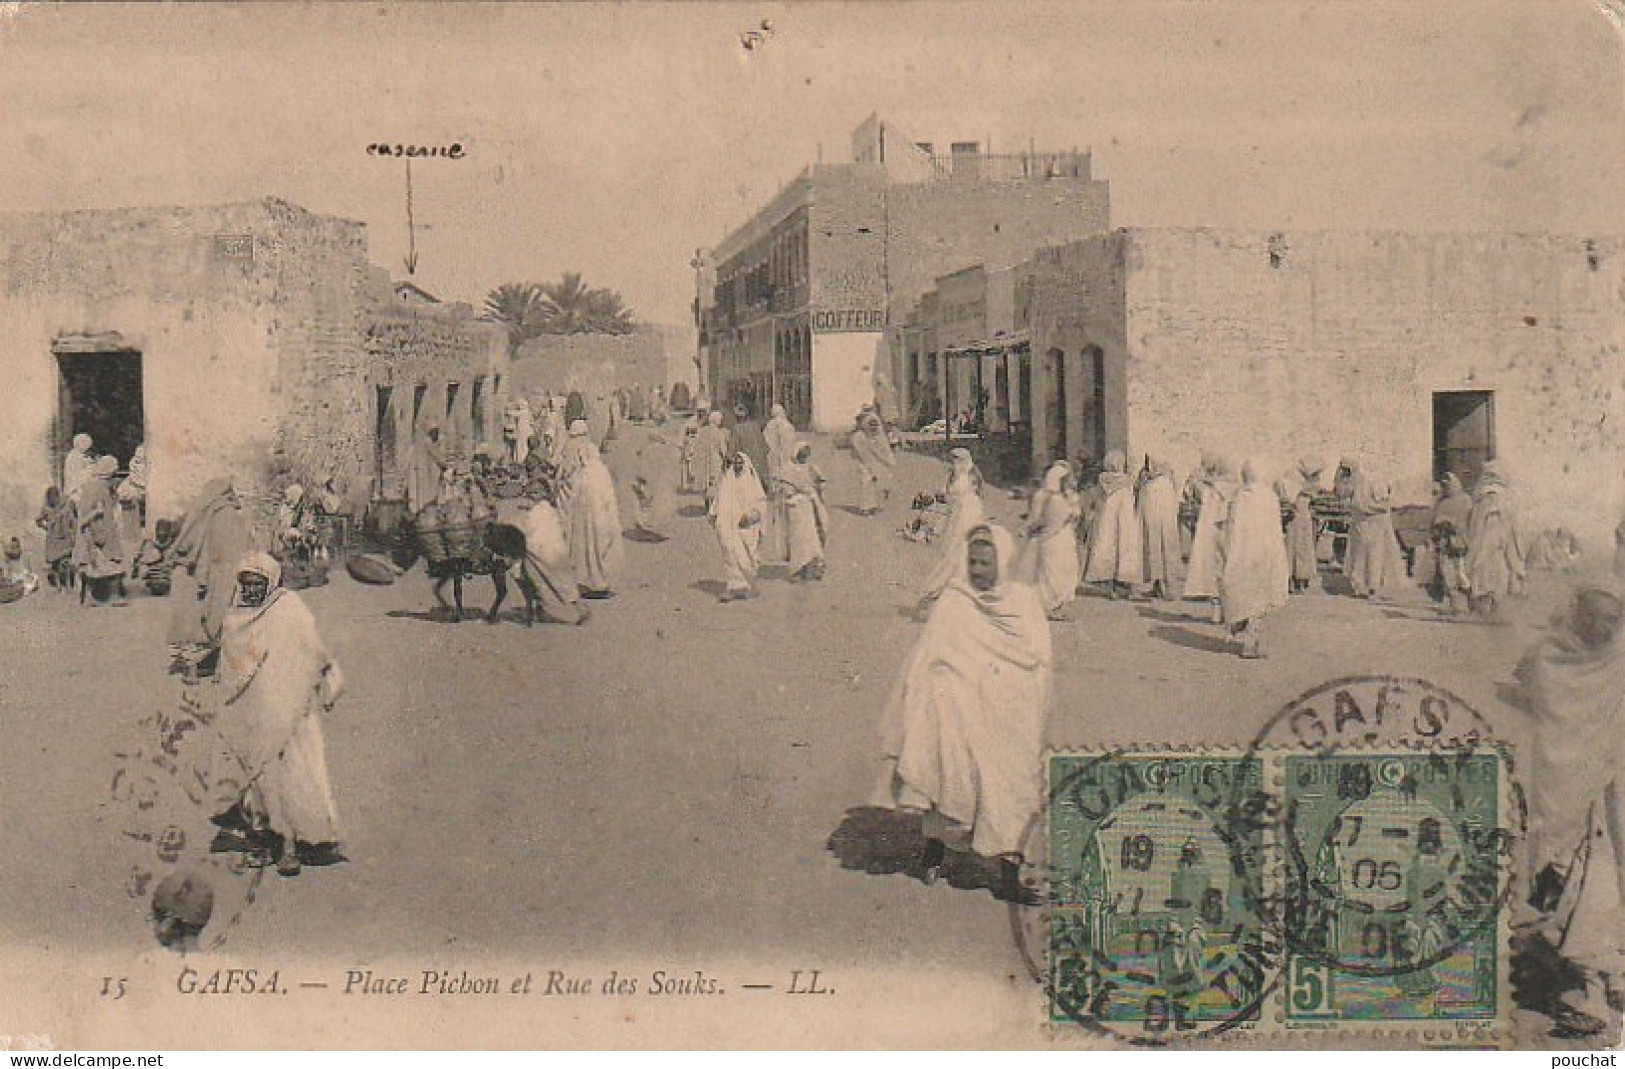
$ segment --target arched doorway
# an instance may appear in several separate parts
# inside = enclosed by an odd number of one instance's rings
[[[1080,354],[1085,381],[1082,385],[1081,427],[1075,445],[1080,450],[1085,450],[1094,462],[1102,461],[1107,448],[1106,417],[1106,394],[1104,352],[1099,346],[1092,345],[1084,348]]]
[[[1044,373],[1046,386],[1045,397],[1046,435],[1050,453],[1054,457],[1068,457],[1070,446],[1067,423],[1065,352],[1058,347],[1051,347],[1045,355]]]

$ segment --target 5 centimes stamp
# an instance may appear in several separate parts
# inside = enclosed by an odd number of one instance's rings
[[[1275,981],[1280,946],[1257,907],[1265,828],[1253,821],[1238,835],[1230,818],[1230,798],[1262,789],[1263,766],[1256,757],[1230,753],[1116,753],[1106,756],[1055,754],[1049,758],[1048,836],[1050,880],[1046,938],[1049,1016],[1054,1025],[1079,1024],[1127,1042],[1154,1045],[1254,1024]]]
[[[1261,912],[1286,946],[1280,1018],[1288,1029],[1414,1029],[1425,1043],[1497,1043],[1508,1014],[1507,952],[1514,858],[1523,834],[1523,804],[1511,758],[1488,724],[1463,698],[1423,679],[1353,677],[1334,680],[1300,695],[1268,720],[1248,751],[1267,763],[1266,788],[1252,799],[1237,795],[1232,809],[1272,825],[1278,852],[1262,883]]]
[[[1499,752],[1444,756],[1390,751],[1366,754],[1288,755],[1284,767],[1289,943],[1285,1014],[1288,1022],[1435,1020],[1493,1021],[1499,1009],[1500,964],[1505,950],[1498,937],[1499,850],[1506,834],[1499,823],[1505,764]]]

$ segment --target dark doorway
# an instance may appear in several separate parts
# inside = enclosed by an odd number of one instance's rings
[[[397,466],[397,421],[393,406],[393,391],[391,386],[376,386],[375,451],[376,485],[380,494],[388,484],[387,477]]]
[[[1013,406],[1014,412],[1013,420],[1019,425],[1030,427],[1030,413],[1032,382],[1031,358],[1029,350],[1022,348],[1016,356],[1017,372],[1017,395]]]
[[[1493,391],[1452,391],[1433,393],[1433,471],[1435,480],[1443,480],[1445,473],[1454,473],[1466,488],[1473,488],[1484,464],[1495,457]]]
[[[1046,402],[1047,429],[1051,455],[1060,458],[1070,457],[1067,422],[1065,355],[1060,348],[1052,348],[1046,354],[1046,370],[1049,381]]]
[[[422,410],[428,388],[426,384],[420,383],[414,387],[411,432],[414,438],[424,428],[422,422]]]
[[[1098,463],[1103,460],[1106,450],[1106,402],[1104,353],[1097,345],[1085,349],[1082,353],[1089,377],[1089,392],[1085,397],[1086,438],[1093,460]]]
[[[461,383],[448,383],[445,388],[445,415],[443,423],[443,440],[455,449],[463,443],[457,408]]]
[[[126,470],[132,455],[145,438],[142,354],[132,350],[103,352],[60,352],[56,353],[59,376],[59,397],[56,450],[57,460],[69,450],[74,435],[89,434],[94,455],[112,454],[118,459],[120,470]]]
[[[1001,353],[996,357],[993,393],[993,428],[1001,432],[1008,431],[1012,420],[1010,398],[1010,378],[1007,354]]]

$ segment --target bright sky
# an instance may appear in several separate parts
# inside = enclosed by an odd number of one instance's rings
[[[373,260],[405,277],[404,165],[366,156],[371,141],[465,142],[469,159],[414,164],[420,284],[449,298],[475,300],[502,281],[553,279],[570,268],[621,292],[645,319],[686,323],[694,284],[688,264],[696,247],[714,244],[810,161],[846,159],[851,129],[873,110],[919,141],[990,140],[994,151],[1093,146],[1097,174],[1111,179],[1115,225],[1619,232],[1625,200],[1625,99],[1619,38],[1589,0],[1294,3],[1125,0],[1109,3],[602,4],[456,7],[436,5],[43,7],[0,5],[0,207],[27,210],[233,201],[272,195],[369,224]],[[738,37],[771,18],[773,36],[748,53]]]

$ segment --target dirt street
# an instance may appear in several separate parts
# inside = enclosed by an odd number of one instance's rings
[[[760,600],[720,605],[722,559],[695,497],[678,497],[667,543],[627,543],[628,573],[584,628],[520,625],[513,603],[501,624],[431,622],[429,585],[420,567],[389,588],[361,587],[337,569],[331,585],[303,594],[348,677],[349,691],[325,725],[330,767],[351,861],[284,880],[269,871],[229,940],[231,955],[472,962],[528,955],[550,961],[666,961],[690,967],[723,957],[796,967],[943,965],[996,978],[1021,973],[1006,910],[970,865],[930,888],[908,874],[916,845],[865,838],[885,825],[859,813],[878,780],[876,721],[918,627],[907,614],[940,547],[912,545],[895,535],[913,492],[941,484],[945,465],[913,454],[901,459],[898,497],[882,517],[857,517],[851,455],[819,439],[814,460],[830,478],[833,531],[827,580],[796,587],[768,568]],[[1424,677],[1465,697],[1497,730],[1515,734],[1517,714],[1497,692],[1554,596],[1549,583],[1522,609],[1525,622],[1499,628],[1438,622],[1420,591],[1393,605],[1319,594],[1298,597],[1271,622],[1268,659],[1241,661],[1199,605],[1081,599],[1054,632],[1057,667],[1049,737],[1059,747],[1243,744],[1290,698],[1336,676],[1375,673]],[[1,937],[20,954],[83,956],[156,953],[123,897],[123,870],[107,793],[114,749],[143,714],[175,699],[163,641],[168,600],[138,597],[128,609],[85,609],[45,591],[1,611],[0,712],[7,728],[0,775]],[[990,512],[1014,524],[1023,503],[989,488]],[[638,427],[608,451],[611,468],[625,468]],[[470,601],[483,608],[491,587],[474,581]]]

